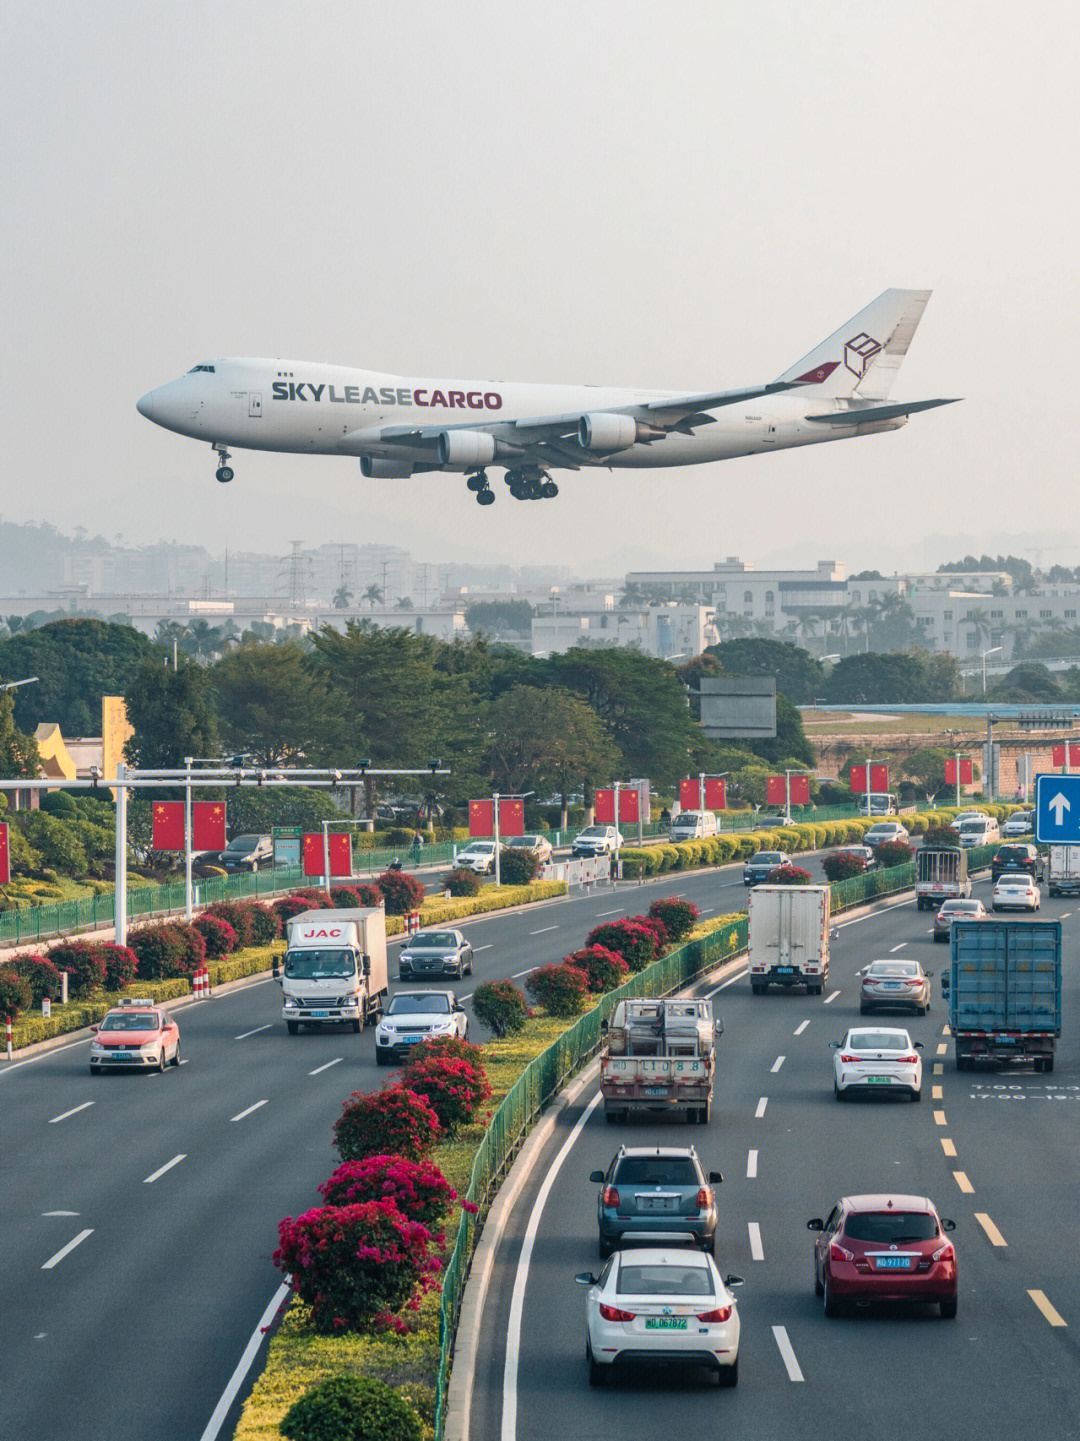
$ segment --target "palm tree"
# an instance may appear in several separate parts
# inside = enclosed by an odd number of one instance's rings
[[[397,609],[402,610],[410,610],[414,608],[411,597],[405,596],[398,598],[395,604]]]
[[[374,609],[375,605],[383,603],[384,597],[384,593],[381,587],[374,583],[367,586],[364,592],[363,599],[368,602],[370,607]]]
[[[353,597],[353,593],[346,583],[342,583],[334,593],[332,598],[333,606],[338,609],[347,609]]]

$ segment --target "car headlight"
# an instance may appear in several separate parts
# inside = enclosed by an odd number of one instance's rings
[[[101,1054],[106,1048],[100,1043],[96,1041],[92,1041],[90,1048],[90,1054]]]
[[[297,1003],[295,999],[289,995],[284,998],[284,1007],[287,1009],[297,1009]]]
[[[145,1055],[153,1054],[158,1048],[158,1044],[155,1042],[148,1042],[139,1047],[139,1053]]]

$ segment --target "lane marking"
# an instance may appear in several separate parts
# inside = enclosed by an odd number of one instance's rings
[[[53,1269],[71,1252],[91,1235],[93,1234],[93,1228],[86,1228],[79,1233],[42,1265],[41,1269]]]
[[[518,1385],[522,1317],[529,1267],[544,1208],[554,1182],[566,1158],[588,1120],[602,1099],[602,1093],[598,1092],[585,1108],[554,1160],[541,1186],[525,1231],[511,1298],[504,1367],[501,1441],[516,1441],[517,1429]],[[201,1441],[211,1441],[205,1436]]]
[[[758,1160],[758,1152],[755,1148],[748,1151],[747,1172],[747,1178],[752,1179],[757,1177]]]
[[[486,943],[488,944],[474,947],[473,950],[474,955],[482,951],[493,948],[494,943]]]
[[[933,1074],[939,1076],[943,1074],[944,1065],[939,1062],[935,1062],[933,1066]]]
[[[841,994],[840,989],[832,992],[829,996],[825,998],[824,1004],[829,1004]]]
[[[947,1124],[945,1112],[942,1110],[935,1110],[933,1114],[935,1125],[944,1126]]]
[[[268,1098],[257,1102],[230,1118],[232,1122],[240,1121],[258,1109],[268,1104]]]
[[[906,942],[902,942],[890,948],[890,953],[894,953],[905,947],[907,943]]]
[[[260,1026],[234,1037],[235,1040],[241,1040],[271,1028],[271,1023]]]
[[[768,1098],[763,1096],[759,1100],[755,1113],[755,1119],[759,1119],[764,1117],[765,1112],[768,1100]]]
[[[944,1153],[948,1157],[955,1158],[957,1154],[955,1145],[951,1139],[947,1138],[940,1138]]]
[[[943,1087],[940,1085],[934,1085],[932,1088],[932,1100],[939,1100],[943,1099]]]
[[[946,1054],[948,1049],[947,1044],[948,1043],[942,1042],[937,1045],[936,1052],[937,1056],[942,1056]]]
[[[308,1072],[309,1076],[317,1075],[327,1070],[333,1066],[340,1063],[344,1058],[338,1057]]]
[[[55,1117],[50,1119],[49,1124],[56,1124],[94,1105],[95,1101],[87,1101],[66,1111]]]
[[[1061,919],[1069,918],[1072,913],[1070,912],[1066,912],[1061,914]]]
[[[752,1260],[760,1262],[764,1260],[759,1223],[755,1222],[748,1222],[749,1240]]]
[[[952,1035],[950,1027],[947,1022],[942,1029],[942,1035],[946,1037]]]
[[[598,918],[612,915],[623,914],[622,907],[611,910],[608,910],[596,913]]]
[[[1036,1289],[1028,1289],[1028,1295],[1052,1327],[1066,1327],[1067,1323],[1049,1301],[1044,1292]]]
[[[781,1326],[774,1325],[771,1329],[790,1381],[795,1382],[803,1382],[804,1378],[785,1328]]]
[[[953,1172],[954,1177],[961,1192],[965,1194],[974,1194],[974,1188],[971,1183],[965,1172],[957,1170]]]
[[[62,1210],[55,1210],[42,1213],[42,1217],[77,1217],[80,1213],[74,1211]]]
[[[144,1179],[144,1184],[150,1184],[154,1182],[186,1158],[186,1153],[181,1153],[176,1155],[169,1161],[160,1167]]]
[[[975,1213],[975,1218],[982,1227],[992,1244],[996,1247],[1006,1247],[1007,1244],[1000,1232],[987,1213]]]
[[[531,936],[535,936],[560,929],[557,925],[553,925],[539,929],[529,933]]]
[[[810,1023],[809,1019],[803,1020],[793,1033],[796,1036],[802,1035]]]
[[[732,985],[737,981],[744,978],[748,974],[748,970],[744,968],[713,989],[703,994],[704,998],[708,999],[714,996],[724,989]]]
[[[210,1418],[200,1437],[200,1441],[216,1441],[235,1399],[252,1365],[265,1337],[265,1333],[271,1324],[279,1308],[288,1295],[291,1287],[283,1283],[276,1291],[248,1342],[235,1369]]]
[[[780,1055],[776,1060],[770,1069],[772,1073],[777,1073],[781,1068],[785,1059],[785,1055]]]
[[[532,967],[517,973],[513,973],[511,978],[515,979],[525,975],[531,974],[533,970],[538,969],[538,967]]]

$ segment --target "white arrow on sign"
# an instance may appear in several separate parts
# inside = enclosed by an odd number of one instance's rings
[[[1060,828],[1063,822],[1064,813],[1071,811],[1071,805],[1068,799],[1060,791],[1058,793],[1049,803],[1049,810],[1055,813],[1055,824]]]

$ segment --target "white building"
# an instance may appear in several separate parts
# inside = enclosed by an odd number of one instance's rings
[[[719,638],[713,622],[714,613],[711,607],[696,604],[662,603],[648,606],[608,606],[589,612],[538,614],[532,621],[532,648],[534,655],[565,651],[575,645],[601,647],[620,646],[636,648],[649,655],[664,659],[684,659],[698,655]]]

